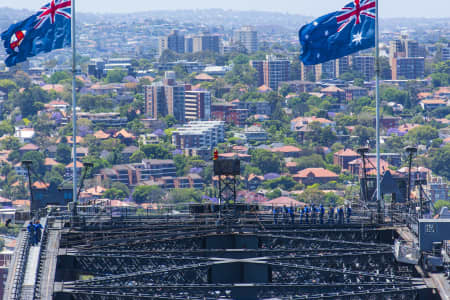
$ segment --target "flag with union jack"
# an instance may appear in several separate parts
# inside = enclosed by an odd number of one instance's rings
[[[334,59],[349,55],[358,51],[370,48],[375,46],[375,36],[376,0],[354,0],[338,11],[327,14],[302,27],[299,32],[299,36],[301,47],[301,53],[300,58],[305,65],[312,65],[322,63]]]
[[[40,8],[38,12],[26,19],[18,23],[12,25],[5,31],[1,35],[6,52],[8,55],[4,63],[9,67],[25,61],[30,57],[36,56],[40,53],[46,53],[56,49],[67,47],[71,46],[71,0],[53,0]]]

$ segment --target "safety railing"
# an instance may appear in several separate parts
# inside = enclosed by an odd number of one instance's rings
[[[28,231],[24,231],[23,239],[20,244],[20,248],[17,253],[17,260],[16,267],[14,271],[14,276],[11,289],[10,296],[10,300],[16,300],[20,299],[24,280],[25,276],[25,269],[28,261],[28,257],[30,248],[30,235]]]
[[[33,292],[33,299],[40,299],[40,287],[42,271],[43,265],[45,261],[47,247],[48,233],[48,219],[46,218],[43,224],[44,229],[42,235],[41,239],[36,272],[36,279]]]

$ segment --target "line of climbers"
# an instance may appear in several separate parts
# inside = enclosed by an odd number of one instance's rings
[[[34,246],[39,244],[41,240],[42,233],[43,227],[40,223],[40,220],[38,219],[37,218],[34,222],[32,221],[28,224],[27,229],[30,235],[30,242],[31,246]]]
[[[313,203],[310,208],[307,205],[302,208],[287,207],[286,205],[282,207],[275,207],[272,209],[274,224],[278,224],[278,220],[280,216],[283,218],[281,222],[295,224],[295,215],[298,214],[300,224],[324,224],[325,213],[325,209],[322,203],[318,209]],[[330,207],[328,211],[328,219],[325,221],[329,224],[334,224],[335,222],[338,224],[344,224],[344,218],[348,224],[351,218],[352,210],[350,206],[347,206],[344,214],[344,208],[338,207],[336,212],[334,207]]]

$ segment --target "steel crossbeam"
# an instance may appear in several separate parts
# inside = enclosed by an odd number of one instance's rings
[[[137,217],[90,220],[87,225],[80,225],[63,231],[61,237],[61,256],[65,256],[64,261],[71,262],[61,273],[73,271],[74,277],[61,283],[61,288],[56,291],[56,300],[69,296],[73,300],[170,299],[213,300],[220,299],[249,299],[248,295],[253,295],[251,299],[372,299],[413,300],[424,288],[424,283],[414,268],[396,263],[390,243],[393,228],[364,224],[309,226],[297,224],[272,225],[273,219],[269,214],[250,214],[242,213],[238,218],[216,223],[217,214],[170,216],[164,215],[141,218]],[[221,277],[226,272],[242,272],[236,277]]]

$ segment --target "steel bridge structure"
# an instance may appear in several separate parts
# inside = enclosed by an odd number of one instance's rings
[[[396,262],[393,252],[393,243],[398,234],[394,227],[372,223],[367,219],[356,214],[348,224],[301,224],[287,220],[274,224],[272,213],[261,211],[245,211],[238,214],[220,211],[213,213],[160,214],[115,216],[97,214],[93,216],[80,214],[70,219],[51,213],[46,217],[47,225],[41,246],[32,297],[26,298],[19,292],[24,289],[20,280],[14,291],[10,290],[5,299],[81,299],[196,299],[200,300],[211,299],[395,299],[440,299],[426,286],[423,278],[414,266]],[[24,265],[23,259],[17,261],[17,269]]]

